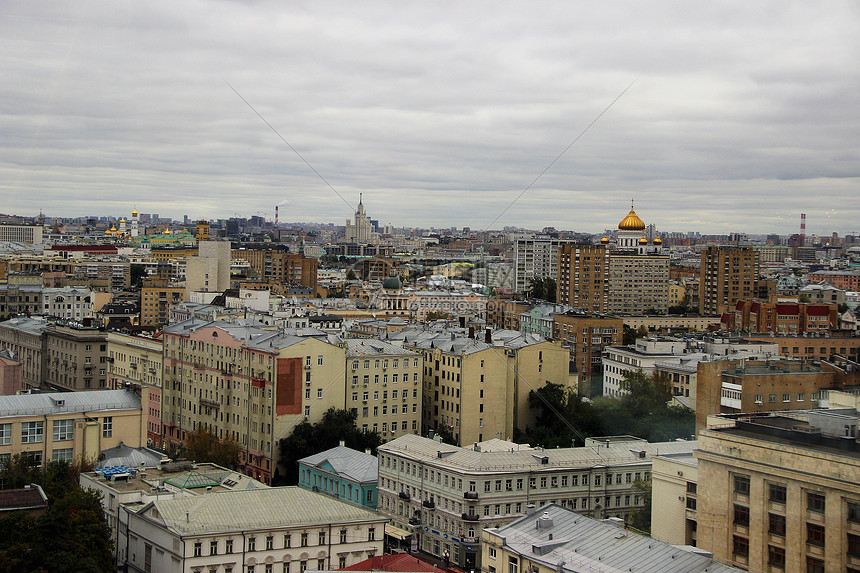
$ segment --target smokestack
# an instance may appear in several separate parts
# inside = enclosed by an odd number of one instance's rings
[[[806,213],[801,213],[800,236],[800,246],[805,246],[805,240],[806,220]]]
[[[492,344],[492,334],[491,336],[492,331],[490,328],[486,328],[485,333],[485,343],[490,344]]]
[[[275,207],[275,218],[274,222],[275,228],[278,228],[279,222],[279,215],[278,210],[279,212],[279,207],[277,204]]]

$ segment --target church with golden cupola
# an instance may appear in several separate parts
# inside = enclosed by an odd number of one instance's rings
[[[610,313],[620,315],[667,314],[669,304],[669,256],[665,253],[660,236],[650,239],[646,236],[646,224],[637,214],[632,205],[626,217],[619,223],[614,245],[605,236],[606,242],[610,249],[608,309]]]

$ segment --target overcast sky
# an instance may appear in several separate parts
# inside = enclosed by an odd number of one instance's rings
[[[808,234],[860,231],[860,2],[606,2],[412,2],[24,1],[0,1],[0,212],[68,216],[98,214],[128,215],[132,208],[171,217],[221,218],[259,214],[271,218],[278,203],[282,221],[344,222],[363,191],[367,213],[384,224],[416,226],[548,226],[592,233],[617,226],[635,197],[638,214],[663,231],[793,233],[805,211]],[[492,222],[632,81],[633,85],[501,218]],[[343,201],[225,83],[232,85],[343,197]]]

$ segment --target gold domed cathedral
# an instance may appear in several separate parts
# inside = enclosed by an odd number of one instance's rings
[[[610,245],[608,310],[611,314],[622,315],[662,314],[668,313],[669,285],[669,256],[665,254],[660,237],[650,240],[646,235],[646,225],[636,212],[631,202],[630,212],[619,222],[614,245]]]

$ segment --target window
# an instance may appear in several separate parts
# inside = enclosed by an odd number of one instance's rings
[[[217,555],[217,545],[218,545],[217,541],[210,541],[210,549],[209,554],[212,555]]]
[[[339,531],[339,541],[342,545],[343,544],[347,543],[347,530],[343,529]]]
[[[232,554],[233,552],[233,541],[232,539],[228,539],[225,543],[225,553],[228,554]]]
[[[860,502],[848,502],[848,520],[856,523],[860,523]]]
[[[825,510],[825,495],[809,492],[807,492],[807,509],[814,512],[823,513]]]
[[[70,419],[66,420],[53,420],[53,441],[64,441],[73,439],[74,420]]]
[[[786,516],[777,514],[771,513],[769,515],[769,526],[768,531],[772,534],[782,536],[784,537],[786,533]]]
[[[301,560],[300,563],[300,570],[299,568],[300,573],[304,573],[307,569],[307,561],[305,560]]]
[[[825,573],[824,561],[823,560],[807,556],[806,561],[807,564],[806,573]]]
[[[196,557],[200,557],[202,554],[202,542],[195,542],[193,548],[193,556]]]
[[[32,422],[22,422],[22,443],[41,443],[43,440],[43,421],[36,421]]]
[[[749,476],[741,475],[734,475],[734,493],[742,495],[749,495],[750,491],[750,480]]]
[[[784,569],[785,565],[785,549],[781,547],[769,545],[768,548],[768,564],[774,567]]]
[[[102,427],[103,438],[108,438],[112,437],[112,417],[107,416],[103,418]]]
[[[318,570],[321,571],[322,571],[326,569],[325,564],[325,560],[324,558],[320,558],[319,560],[318,558]]]
[[[54,449],[52,452],[52,461],[57,462],[71,462],[73,458],[73,448],[64,448],[60,449]]]
[[[735,504],[734,507],[734,517],[733,521],[736,525],[749,526],[749,518],[750,516],[748,507]]]
[[[769,501],[776,503],[785,504],[787,495],[786,488],[784,485],[769,484]]]
[[[249,537],[248,540],[248,551],[255,551],[255,537]]]
[[[735,535],[733,538],[733,555],[743,557],[748,557],[749,553],[749,544],[748,539],[740,536]]]
[[[326,541],[326,533],[324,532],[320,532],[318,538],[318,545],[325,545]]]
[[[695,495],[697,494],[697,483],[693,482],[687,482],[686,486],[686,490],[688,494]]]
[[[821,525],[811,523],[807,523],[807,543],[813,545],[824,546],[825,542],[825,528]]]
[[[848,547],[847,551],[849,556],[856,557],[860,557],[860,535],[848,533],[847,536]]]
[[[375,541],[375,528],[372,527],[368,529],[368,541]]]
[[[497,554],[497,552],[495,548],[491,547],[488,550],[489,556],[492,558],[496,558]]]
[[[285,534],[284,536],[283,543],[283,547],[286,548],[290,548],[291,546],[291,535],[289,534]]]
[[[347,561],[346,556],[339,556],[338,561],[339,569],[344,569],[347,565]]]
[[[300,546],[303,547],[307,547],[308,545],[308,533],[305,532],[301,534],[300,542]]]
[[[0,424],[0,445],[7,445],[11,444],[12,427],[11,423],[6,423],[4,424]]]
[[[273,536],[267,536],[266,539],[266,550],[272,550],[274,545],[273,540]]]
[[[518,573],[518,558],[516,557],[509,557],[509,562],[508,573]]]

